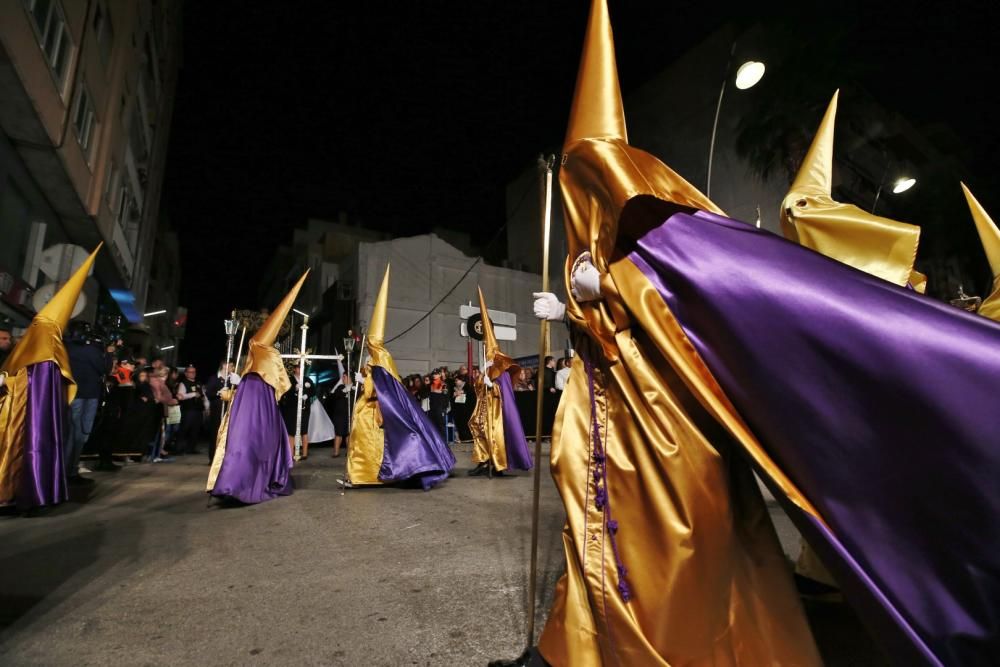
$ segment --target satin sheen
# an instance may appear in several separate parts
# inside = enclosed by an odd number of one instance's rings
[[[524,430],[516,404],[510,375],[520,370],[511,358],[500,350],[481,287],[478,291],[483,332],[484,357],[489,364],[475,386],[477,400],[475,409],[469,420],[469,427],[473,437],[472,461],[477,464],[489,461],[495,470],[502,471],[509,469],[529,470],[532,466],[532,458],[529,452]],[[487,387],[485,380],[486,376],[491,380],[492,386]]]
[[[796,509],[791,513],[881,642],[899,664],[987,664],[1000,653],[1000,495],[996,492],[1000,471],[1000,412],[994,404],[1000,388],[1000,325],[916,295],[739,222],[705,212],[675,214],[640,239],[629,258],[656,291],[764,449],[818,511],[814,514]]]
[[[457,461],[435,427],[398,380],[383,368],[375,365],[371,370],[380,411],[382,415],[385,441],[378,477],[382,483],[396,483],[416,478],[424,491],[446,479]]]
[[[275,396],[274,388],[256,373],[250,373],[242,378],[220,431],[226,437],[217,448],[218,474],[209,491],[213,496],[231,498],[247,504],[258,503],[293,493],[293,486],[290,472],[294,464],[288,438]]]
[[[28,369],[27,408],[27,420],[25,434],[23,459],[16,502],[20,509],[53,505],[69,500],[63,461],[66,401],[66,383],[57,364],[51,360],[33,365]]]

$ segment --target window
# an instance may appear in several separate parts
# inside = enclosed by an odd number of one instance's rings
[[[66,75],[73,48],[73,44],[68,31],[65,18],[57,0],[24,0],[24,4],[32,19],[40,45],[59,88],[62,93],[65,83]]]
[[[105,186],[104,197],[110,211],[114,211],[115,207],[114,197],[116,193],[116,189],[119,178],[119,171],[116,162],[112,159],[110,162],[110,168],[108,172],[107,180]]]
[[[114,43],[114,33],[110,15],[103,3],[98,3],[94,13],[93,24],[93,28],[97,41],[102,62],[106,69],[109,64]]]
[[[89,150],[93,133],[95,121],[95,115],[91,97],[85,84],[81,84],[77,94],[73,116],[73,122],[79,144],[86,154]]]

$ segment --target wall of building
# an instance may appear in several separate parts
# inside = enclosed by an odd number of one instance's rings
[[[517,341],[501,343],[502,349],[513,357],[538,354],[539,325],[532,312],[532,292],[540,290],[540,275],[485,264],[479,261],[463,280],[462,277],[477,258],[468,256],[433,234],[359,245],[356,268],[357,279],[357,316],[363,332],[369,321],[387,264],[391,263],[389,303],[386,332],[387,345],[401,374],[423,373],[442,365],[454,369],[467,361],[466,339],[460,335],[460,305],[471,303],[478,305],[477,285],[482,288],[488,307],[492,310],[511,312],[517,316]],[[395,339],[433,308],[444,297],[443,303],[410,331]],[[558,327],[553,327],[552,342],[561,347],[564,342]],[[445,293],[457,284],[457,288],[445,298]]]
[[[132,324],[139,323],[148,298],[149,274],[158,223],[163,172],[180,52],[180,2],[176,0],[10,0],[0,4],[0,174],[0,206],[14,214],[4,218],[0,232],[19,250],[5,252],[6,271],[21,276],[28,261],[25,230],[34,220],[47,222],[44,247],[65,241],[90,249],[102,241],[106,244],[95,269],[95,280]]]

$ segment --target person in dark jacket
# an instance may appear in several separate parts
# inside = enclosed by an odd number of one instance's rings
[[[76,396],[69,407],[70,415],[70,432],[65,440],[64,463],[66,467],[66,475],[68,484],[81,484],[90,481],[80,476],[79,471],[80,455],[90,435],[99,406],[103,397],[105,376],[110,372],[112,364],[112,356],[102,343],[89,335],[89,326],[84,323],[75,322],[70,325],[66,347],[74,379],[77,386]]]

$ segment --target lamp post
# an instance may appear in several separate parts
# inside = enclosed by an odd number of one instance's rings
[[[901,194],[911,189],[916,183],[916,179],[908,176],[903,176],[894,181],[891,192],[894,194]],[[888,173],[891,163],[887,163],[886,167],[876,193],[871,211],[874,215],[882,191],[884,187],[886,176]]]
[[[235,317],[235,311],[232,311],[230,319],[224,320],[224,328],[227,338],[227,352],[225,357],[223,390],[228,390],[230,382],[230,374],[228,366],[232,355],[234,337],[238,327]],[[222,410],[221,414],[224,416],[228,404],[224,401],[222,405]]]
[[[352,335],[342,338],[343,345],[345,349],[347,357],[347,367],[346,371],[349,379],[353,382],[353,377],[351,373],[351,358],[356,342]],[[347,401],[348,399],[348,421],[349,423],[348,432],[353,424],[353,395],[356,395],[356,392],[348,392]]]
[[[718,123],[725,91],[728,84],[732,61],[736,46],[735,41],[732,46],[723,81],[719,94],[713,123],[708,160],[706,186],[706,197],[711,197],[711,188],[712,168]],[[737,70],[734,83],[737,89],[744,90],[751,88],[759,82],[765,73],[765,66],[763,62],[750,60],[743,63]]]

